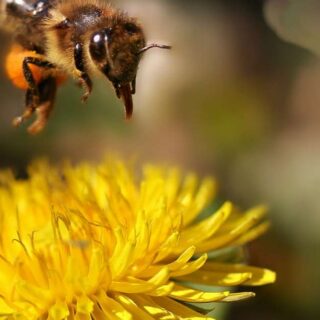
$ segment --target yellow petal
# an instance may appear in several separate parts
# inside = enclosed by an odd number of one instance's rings
[[[174,277],[178,277],[182,276],[195,272],[195,271],[200,269],[206,262],[208,256],[206,255],[208,254],[203,254],[202,256],[198,258],[198,259],[186,264],[178,270],[176,271],[171,272],[171,276]]]
[[[176,284],[172,292],[170,293],[170,297],[175,298],[173,299],[189,302],[211,302],[220,301],[229,296],[229,291],[221,292],[205,292],[196,290],[179,285]]]
[[[174,282],[171,282],[167,284],[159,287],[152,291],[148,293],[149,295],[154,296],[168,296],[172,291],[175,285]]]
[[[52,320],[64,320],[68,317],[70,313],[68,307],[66,303],[61,301],[62,302],[56,302],[56,304],[49,309],[49,319]]]
[[[118,279],[120,278],[127,273],[127,270],[131,262],[131,257],[133,252],[134,246],[133,242],[128,241],[122,246],[122,250],[120,250],[120,252],[114,254],[112,258],[110,260],[111,271],[112,273],[113,279]]]
[[[126,320],[132,320],[132,316],[131,313],[126,310],[123,305],[122,305],[113,299],[107,296],[104,292],[100,292],[98,296],[96,297],[99,305],[103,311],[108,317],[113,316],[117,319]]]
[[[266,208],[262,206],[254,208],[249,211],[241,218],[234,221],[231,226],[227,225],[224,230],[223,227],[215,236],[210,239],[198,244],[197,247],[197,253],[207,252],[211,251],[228,246],[234,245],[237,241],[242,236],[262,219],[266,213]]]
[[[15,288],[16,292],[19,296],[20,299],[24,301],[28,301],[41,310],[45,310],[50,301],[51,297],[50,293],[46,290],[37,287],[30,284],[25,281],[18,281],[16,284]]]
[[[101,247],[97,247],[92,250],[92,252],[91,257],[89,265],[89,269],[87,277],[87,290],[90,291],[94,289],[97,285],[101,285],[108,286],[110,282],[111,281],[107,263],[105,260],[104,254]]]
[[[9,316],[10,315],[14,313],[14,310],[9,306],[8,305],[1,296],[0,298],[0,317],[1,319],[1,314]]]
[[[168,267],[163,267],[159,272],[150,279],[147,281],[157,287],[162,285],[166,283],[169,279],[169,275],[170,275]]]
[[[175,247],[178,240],[180,236],[180,233],[178,232],[174,232],[174,233],[170,235],[164,244],[159,248],[156,258],[154,259],[154,263],[157,263],[164,259],[172,252],[174,247]]]
[[[244,283],[253,277],[250,272],[237,273],[217,272],[212,272],[203,270],[199,270],[191,274],[183,276],[178,278],[180,281],[184,281],[214,286],[236,286]]]
[[[273,283],[276,279],[276,275],[273,271],[266,269],[254,267],[249,266],[241,264],[235,264],[217,263],[208,261],[204,266],[202,270],[213,272],[238,273],[251,273],[252,277],[241,284],[243,285],[254,286],[258,286]]]
[[[186,265],[188,261],[192,258],[195,252],[196,248],[196,247],[192,246],[187,249],[174,261],[166,265],[152,265],[147,268],[147,270],[143,270],[143,271],[140,276],[143,278],[148,278],[153,276],[163,268],[166,266],[169,270],[171,272],[176,271],[180,269]]]
[[[0,283],[1,291],[2,295],[9,296],[11,295],[12,289],[13,280],[15,276],[14,266],[9,263],[9,262],[5,260],[0,256],[0,271],[1,269],[0,276]]]
[[[185,265],[193,256],[196,250],[196,248],[195,246],[191,246],[185,250],[178,258],[177,260],[173,262],[168,265],[170,271],[175,271],[179,269]]]
[[[221,226],[227,219],[230,215],[232,210],[232,204],[229,202],[227,202],[215,213],[209,217],[202,221],[196,224],[189,227],[181,232],[181,237],[177,249],[178,253],[183,248],[189,247],[191,245],[196,245],[201,242],[211,237]]]
[[[135,320],[153,320],[154,318],[152,317],[141,308],[132,300],[128,297],[123,295],[117,294],[114,295],[115,300],[122,304],[133,316]]]
[[[155,319],[164,320],[178,320],[179,318],[160,304],[158,304],[153,300],[155,299],[146,296],[134,295],[135,296],[131,296],[131,299],[142,309],[146,311],[149,315]]]
[[[110,290],[115,292],[124,293],[143,293],[151,291],[156,287],[154,285],[147,282],[135,281],[131,280],[131,281],[124,282],[126,281],[114,281],[110,286]]]
[[[243,245],[254,240],[262,235],[269,229],[271,224],[267,221],[268,222],[265,222],[252,229],[246,233],[241,236],[238,240],[234,242],[234,245]]]
[[[237,301],[244,300],[251,298],[255,296],[255,293],[251,292],[241,292],[239,293],[233,293],[221,300],[221,302],[233,302]]]
[[[183,218],[183,222],[184,226],[186,226],[190,224],[198,215],[205,207],[209,205],[216,192],[216,182],[212,179],[209,178],[204,180],[200,186],[198,191],[194,199],[193,200],[192,205],[184,211]]]
[[[77,313],[74,315],[74,318],[69,317],[73,320],[73,319],[76,320],[92,320],[91,314]]]
[[[179,190],[180,187],[181,173],[177,168],[173,168],[173,169],[168,170],[165,187],[165,192],[167,200],[168,206],[171,206],[176,200],[177,194]]]
[[[115,281],[111,283],[110,290],[112,291],[126,293],[143,293],[150,292],[154,291],[157,287],[163,286],[169,279],[169,270],[165,267],[160,270],[157,274],[147,281],[145,281],[131,277],[127,277],[127,281]]]
[[[86,296],[84,295],[77,299],[77,305],[76,309],[78,313],[80,313],[84,314],[89,315],[93,312],[94,306],[94,302]]]
[[[192,173],[189,173],[184,179],[182,183],[180,192],[177,196],[177,202],[184,207],[186,211],[192,207],[193,202],[196,191],[198,186],[199,180],[196,174]],[[186,212],[184,215],[184,220],[185,222],[187,217],[188,213]]]
[[[156,303],[167,310],[171,311],[172,313],[178,317],[178,319],[186,319],[199,320],[203,319],[210,320],[215,320],[211,317],[205,316],[187,307],[182,304],[177,302],[174,300],[170,298],[164,297],[156,297],[158,298],[153,298],[154,302]]]

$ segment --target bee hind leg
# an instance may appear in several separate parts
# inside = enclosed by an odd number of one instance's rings
[[[55,77],[49,77],[42,81],[39,85],[39,104],[34,111],[36,114],[36,118],[32,124],[28,128],[28,132],[31,134],[36,134],[40,132],[45,126],[48,120],[54,105],[55,95],[56,97],[57,85]]]
[[[28,89],[27,90],[25,96],[25,110],[22,115],[19,116],[14,118],[12,124],[16,127],[20,126],[24,121],[30,118],[33,114],[36,108],[33,103],[34,97],[33,99],[33,94],[32,90]]]
[[[25,110],[21,116],[16,117],[13,121],[13,126],[18,126],[22,124],[26,120],[30,118],[37,109],[41,107],[41,103],[43,103],[43,97],[40,96],[44,94],[39,92],[42,85],[40,84],[45,82],[45,80],[37,84],[29,65],[30,64],[36,65],[36,66],[44,68],[56,68],[53,64],[47,61],[34,57],[25,57],[23,61],[23,65],[22,65],[24,77],[28,85],[28,88],[26,92],[25,101]]]
[[[33,99],[32,104],[36,106],[39,104],[39,90],[37,84],[35,80],[32,72],[29,65],[34,65],[41,68],[50,69],[55,68],[55,65],[45,60],[39,58],[33,57],[25,57],[23,61],[23,72],[25,79],[26,80],[28,84],[28,88],[30,91],[30,95],[31,95],[30,99]]]

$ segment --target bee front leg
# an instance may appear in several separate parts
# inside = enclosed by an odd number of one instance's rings
[[[88,99],[92,91],[92,82],[90,78],[87,73],[82,73],[80,77],[79,78],[79,83],[84,90],[84,92],[81,98],[82,103],[83,102],[86,102]]]
[[[83,53],[83,44],[79,42],[75,44],[74,51],[74,60],[76,69],[80,72],[79,78],[79,82],[83,89],[84,89],[84,93],[82,97],[82,102],[86,102],[86,101],[91,93],[92,89],[92,82],[88,74],[85,69]]]

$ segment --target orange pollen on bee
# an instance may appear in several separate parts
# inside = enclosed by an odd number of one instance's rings
[[[29,87],[24,75],[23,68],[23,62],[26,57],[32,57],[41,59],[44,57],[34,51],[30,51],[25,49],[19,45],[14,44],[11,49],[6,58],[5,65],[6,72],[8,77],[16,87],[25,90]],[[66,75],[54,69],[45,69],[29,63],[29,67],[31,71],[36,84],[38,84],[44,79],[50,75],[55,77],[58,85],[62,84],[66,79]]]

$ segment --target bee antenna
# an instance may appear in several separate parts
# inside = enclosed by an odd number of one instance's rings
[[[149,50],[150,49],[155,48],[166,49],[170,49],[173,47],[169,45],[162,45],[153,43],[153,44],[148,45],[140,50],[139,53],[140,54],[141,54]]]

